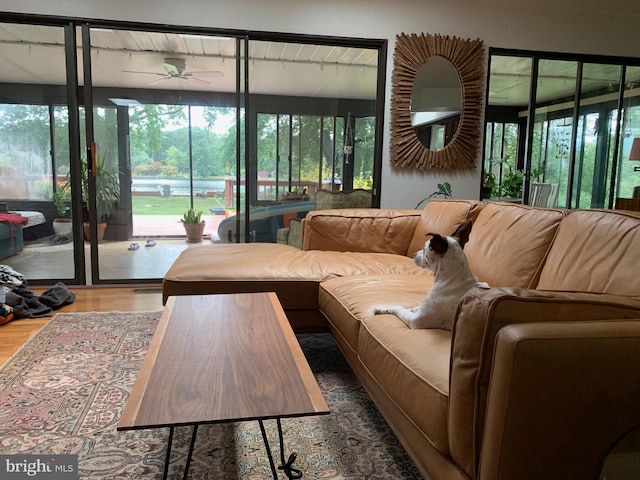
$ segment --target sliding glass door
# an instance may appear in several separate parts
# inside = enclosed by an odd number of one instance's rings
[[[90,78],[85,76],[84,107],[92,106],[92,122],[86,121],[86,145],[95,145],[95,187],[88,197],[96,200],[95,211],[89,202],[89,220],[98,226],[87,238],[91,243],[93,282],[158,281],[181,252],[189,246],[182,218],[190,209],[199,214],[206,227],[197,244],[216,240],[217,228],[225,214],[225,186],[227,179],[236,177],[236,160],[238,156],[235,142],[237,101],[236,88],[236,43],[234,38],[158,31],[127,30],[99,27],[84,27],[90,39],[84,53],[92,58],[89,66],[85,65],[85,74],[90,70]]]
[[[612,171],[613,183],[615,187],[611,194],[615,205],[616,198],[629,198],[640,193],[640,189],[636,188],[640,185],[640,167],[637,162],[637,158],[631,158],[632,144],[640,142],[640,132],[640,81],[633,81],[633,79],[640,79],[640,66],[628,66],[625,71],[625,78],[621,111],[613,111],[612,116],[612,125],[620,124],[620,128],[617,132],[617,150],[612,148],[612,158],[615,158],[614,167]]]
[[[58,279],[71,283],[157,283],[184,248],[216,242],[277,241],[275,234],[286,219],[312,209],[314,192],[322,188],[331,190],[372,189],[379,181],[381,149],[380,95],[386,45],[384,41],[332,39],[301,36],[219,33],[197,29],[91,22],[69,23],[56,26],[31,26],[13,22],[0,27],[0,46],[23,67],[0,72],[3,99],[0,128],[5,133],[2,148],[6,155],[0,159],[0,179],[13,173],[25,179],[27,191],[0,194],[0,204],[10,202],[9,209],[43,213],[46,230],[25,238],[25,245],[41,256],[36,263],[9,251],[7,264],[28,264],[27,278],[44,285]],[[200,215],[206,227],[196,243],[188,242],[182,217],[190,210]],[[53,232],[53,218],[65,216],[72,232],[61,235]],[[39,245],[46,236],[50,245]],[[41,74],[27,74],[40,68]]]
[[[249,56],[245,65],[248,91],[243,92],[246,103],[246,130],[248,139],[244,167],[239,179],[240,197],[239,213],[223,221],[219,230],[220,241],[278,242],[278,231],[287,227],[291,218],[301,217],[314,208],[314,195],[317,190],[345,191],[361,188],[372,189],[374,165],[379,162],[380,140],[376,135],[377,93],[380,49],[326,42],[262,40],[249,38],[246,47]]]
[[[69,25],[59,24],[0,23],[0,46],[5,61],[0,76],[0,217],[0,262],[23,274],[31,285],[53,280],[76,284],[83,280],[83,265],[79,258],[82,253],[82,241],[73,233],[81,227],[74,222],[72,199],[77,193],[70,176],[75,152],[69,138],[73,135],[70,125],[75,99],[72,87],[74,68],[65,64],[65,58],[70,51],[67,47],[73,31]]]
[[[531,203],[534,189],[552,186],[554,194],[543,206],[558,206],[572,208],[613,208],[617,197],[630,197],[637,182],[632,173],[633,167],[628,155],[634,138],[638,137],[638,113],[640,109],[640,68],[636,60],[559,54],[496,51],[491,54],[486,116],[485,156],[483,165],[485,186],[490,183],[491,198],[504,198]],[[507,149],[496,148],[496,144],[512,146]]]

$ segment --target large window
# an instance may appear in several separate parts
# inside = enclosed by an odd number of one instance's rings
[[[547,205],[574,208],[613,208],[616,197],[630,196],[637,181],[631,173],[633,169],[629,157],[632,140],[638,136],[638,117],[640,113],[640,60],[570,55],[491,50],[486,116],[485,151],[483,165],[485,186],[491,186],[491,196],[519,200],[530,203],[532,188],[541,183],[553,185],[555,194]]]
[[[20,252],[9,251],[3,260],[37,284],[62,279],[70,283],[158,282],[186,245],[184,228],[179,220],[189,207],[201,212],[206,224],[204,242],[272,241],[283,218],[259,211],[306,200],[312,204],[315,190],[373,189],[380,182],[382,141],[380,84],[384,79],[386,41],[243,32],[221,34],[212,29],[84,21],[28,17],[20,24],[13,15],[5,24],[0,17],[0,42],[7,64],[0,74],[0,182],[14,188],[0,190],[0,201],[13,211],[31,212],[38,225],[24,229],[24,246]],[[62,235],[54,229],[54,219],[63,216],[73,220],[73,230]],[[255,235],[254,217],[267,218],[268,236]]]

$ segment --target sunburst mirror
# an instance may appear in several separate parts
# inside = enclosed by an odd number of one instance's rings
[[[394,57],[394,67],[392,76],[390,161],[393,167],[423,170],[435,169],[450,170],[475,168],[480,137],[484,76],[483,57],[485,48],[480,40],[465,40],[448,36],[404,33],[397,36]]]

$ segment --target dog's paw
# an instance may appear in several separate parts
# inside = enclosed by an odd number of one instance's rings
[[[375,307],[374,310],[374,314],[392,314],[394,313],[394,309],[390,307]]]

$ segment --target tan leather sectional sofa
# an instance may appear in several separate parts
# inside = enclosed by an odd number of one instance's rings
[[[351,366],[425,478],[449,480],[462,479],[540,480],[597,478],[609,450],[623,435],[640,425],[640,214],[622,211],[541,209],[512,204],[454,200],[433,200],[421,211],[354,209],[311,212],[303,222],[303,250],[280,244],[205,245],[187,249],[166,274],[163,286],[164,295],[257,291],[276,291],[294,327],[300,331],[329,328]],[[382,304],[415,306],[424,298],[434,279],[429,271],[414,266],[410,255],[422,247],[427,232],[449,234],[468,217],[475,221],[466,251],[472,271],[492,288],[473,288],[460,303],[452,330],[410,330],[393,315],[373,315],[374,307]]]

